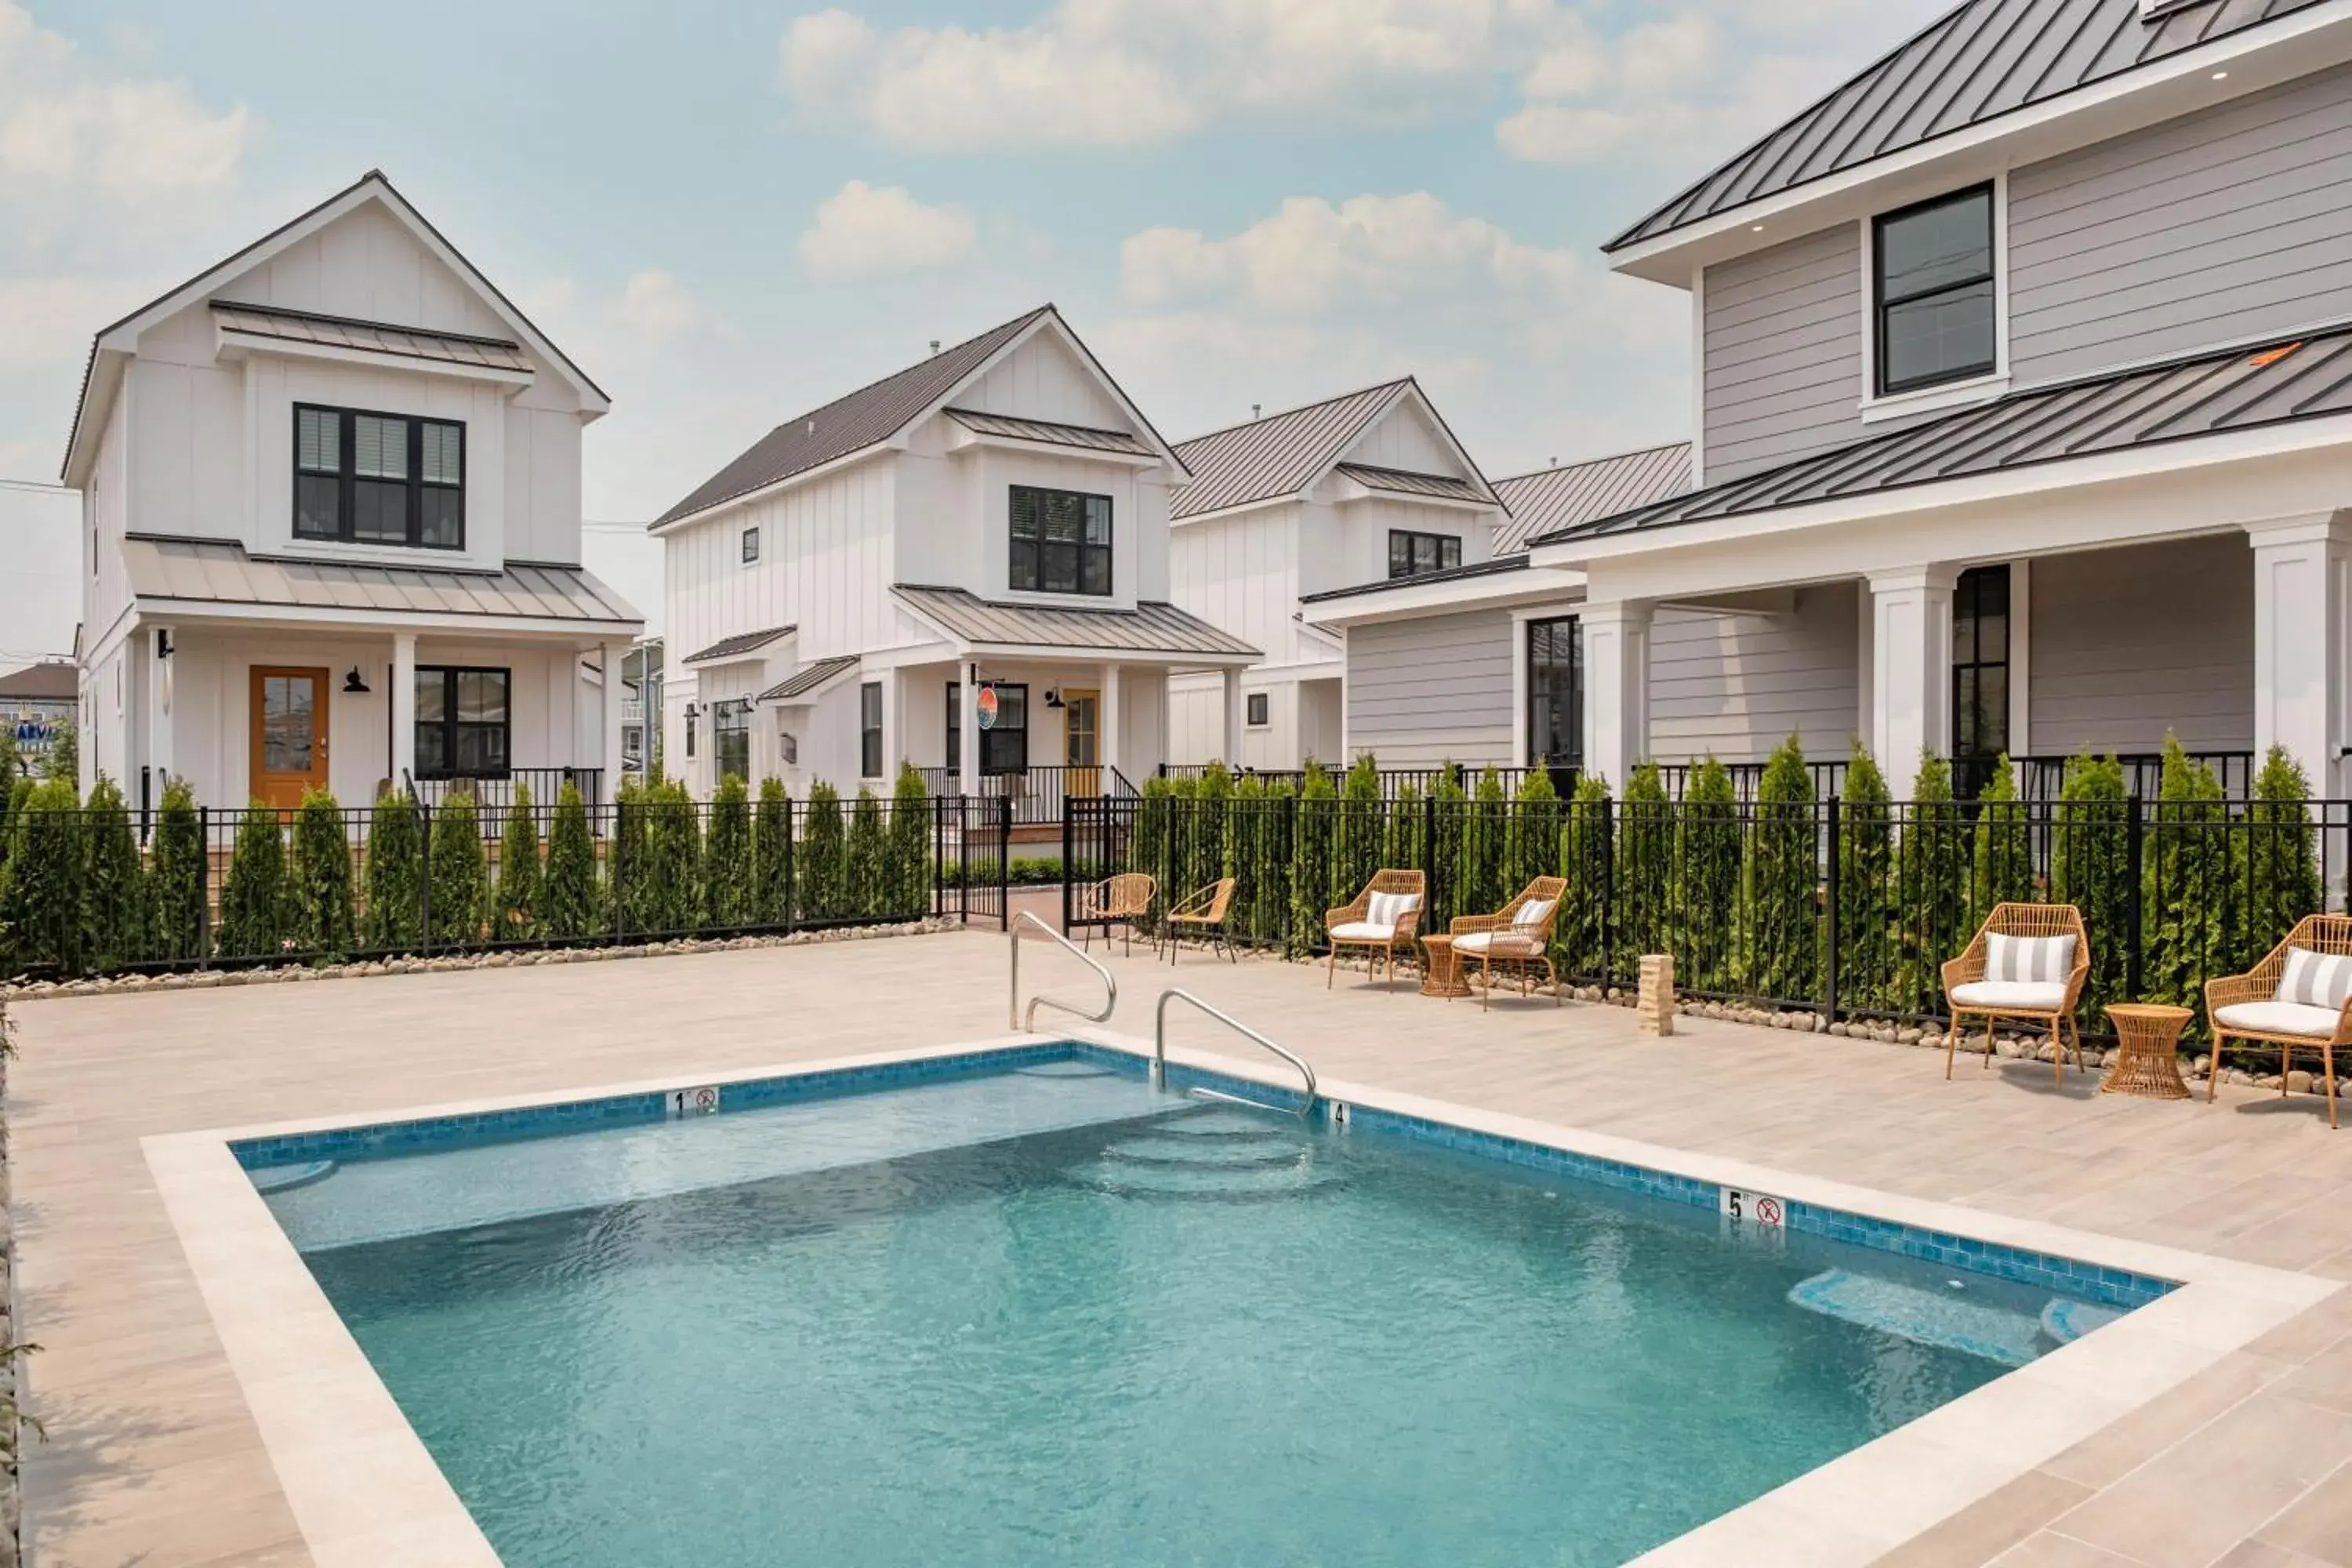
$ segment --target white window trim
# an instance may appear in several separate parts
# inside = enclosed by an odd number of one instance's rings
[[[1858,218],[1862,370],[1857,412],[1861,422],[1866,425],[1974,405],[1994,399],[2009,390],[2012,383],[2011,302],[2010,189],[2008,171],[1998,172],[1991,181],[1995,299],[1995,369],[1986,375],[1883,396],[1877,393],[1877,336],[1874,235],[1877,214]]]
[[[1530,766],[1528,724],[1531,676],[1528,627],[1531,622],[1581,616],[1586,601],[1579,600],[1514,608],[1510,613],[1511,637],[1512,700],[1511,727],[1512,768],[1524,769]]]

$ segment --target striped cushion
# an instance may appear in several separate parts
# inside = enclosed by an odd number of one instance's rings
[[[1554,906],[1554,900],[1530,900],[1521,906],[1514,916],[1513,924],[1517,927],[1531,928],[1538,925],[1549,917]]]
[[[1370,897],[1365,922],[1373,925],[1393,928],[1420,906],[1421,899],[1418,894],[1374,892]]]
[[[2042,938],[2018,938],[1992,932],[1988,939],[1987,963],[1984,979],[1996,982],[2064,982],[2070,976],[2074,958],[2075,937],[2071,934]]]
[[[2352,955],[2326,955],[2301,948],[2289,948],[2275,1000],[2340,1011],[2352,992]]]

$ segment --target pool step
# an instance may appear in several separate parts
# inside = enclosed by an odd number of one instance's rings
[[[1286,1130],[1265,1116],[1236,1108],[1220,1106],[1179,1112],[1156,1121],[1152,1125],[1156,1134],[1202,1140],[1256,1139],[1286,1136]]]
[[[1970,1298],[1963,1282],[1956,1280],[1944,1291],[1832,1268],[1798,1283],[1788,1294],[1791,1305],[1918,1343],[1976,1356],[2009,1366],[2022,1366],[2037,1356],[2041,1324],[2031,1317]]]
[[[1243,1202],[1289,1198],[1328,1190],[1343,1184],[1336,1172],[1314,1164],[1308,1152],[1301,1149],[1286,1163],[1244,1166],[1223,1165],[1148,1165],[1109,1158],[1085,1163],[1064,1173],[1071,1183],[1099,1192],[1136,1198]]]
[[[1341,1179],[1328,1164],[1318,1164],[1318,1141],[1297,1122],[1225,1106],[1185,1110],[1156,1121],[1101,1148],[1097,1156],[1066,1172],[1066,1180],[1091,1190],[1139,1198],[1225,1201],[1276,1199],[1311,1194],[1338,1184]]]
[[[1149,1135],[1116,1142],[1102,1151],[1104,1160],[1125,1163],[1196,1169],[1240,1169],[1297,1163],[1307,1151],[1294,1140],[1279,1138],[1186,1138]]]

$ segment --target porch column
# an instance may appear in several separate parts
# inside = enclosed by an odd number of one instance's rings
[[[1946,757],[1951,749],[1952,614],[1958,568],[1939,563],[1872,574],[1871,749],[1896,795],[1906,794],[1923,753]]]
[[[624,721],[626,688],[624,679],[625,661],[631,649],[630,642],[613,640],[603,644],[604,671],[602,707],[601,767],[603,771],[599,794],[602,799],[615,799],[623,772],[624,744]]]
[[[2304,768],[2315,796],[2339,796],[2344,747],[2352,731],[2347,718],[2347,682],[2345,663],[2352,647],[2347,623],[2352,603],[2352,510],[2246,525],[2255,558],[2255,632],[2254,741],[2258,763],[2273,744],[2284,748]]]
[[[953,761],[959,774],[959,793],[967,797],[976,797],[980,793],[981,762],[981,739],[978,718],[978,700],[979,679],[977,662],[968,662],[963,668],[963,677],[959,685],[961,756]]]
[[[1222,760],[1229,770],[1239,770],[1241,763],[1244,710],[1244,699],[1241,684],[1243,672],[1239,668],[1228,667],[1223,672],[1223,742]]]
[[[1621,797],[1636,766],[1649,754],[1648,722],[1649,647],[1654,605],[1644,601],[1589,601],[1580,613],[1585,679],[1584,770],[1601,775]],[[1512,713],[1514,727],[1527,723],[1525,712]]]
[[[1120,665],[1106,662],[1098,677],[1099,695],[1097,715],[1097,761],[1104,772],[1102,790],[1105,795],[1113,794],[1111,773],[1120,766],[1121,726],[1123,722],[1120,697]]]
[[[172,648],[175,629],[161,626],[145,627],[139,635],[150,661],[146,683],[147,763],[155,772],[154,788],[157,801],[175,765],[172,720],[173,692],[173,654],[165,651]]]
[[[394,634],[391,679],[391,736],[390,783],[396,791],[413,777],[415,768],[416,636],[411,632]]]

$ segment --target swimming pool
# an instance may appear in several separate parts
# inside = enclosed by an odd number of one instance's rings
[[[1786,1201],[1759,1226],[1752,1198],[1685,1177],[1354,1104],[1341,1124],[1152,1089],[1128,1054],[1060,1043],[722,1086],[707,1117],[689,1090],[242,1142],[236,1155],[439,1467],[509,1564],[1300,1563],[1618,1563],[1988,1383],[2168,1289],[2166,1281]],[[1272,1098],[1265,1088],[1180,1070],[1175,1086]]]

